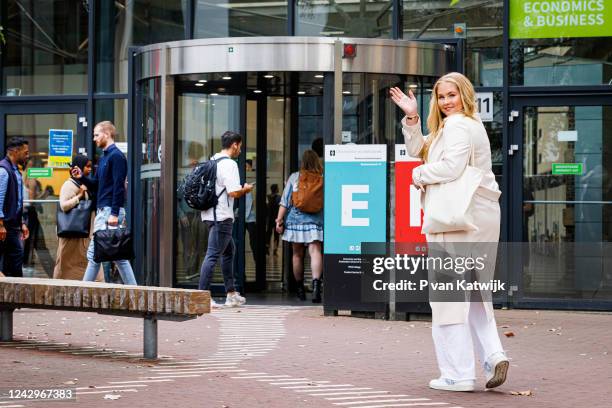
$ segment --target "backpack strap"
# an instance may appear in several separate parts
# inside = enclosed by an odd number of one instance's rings
[[[230,158],[226,156],[222,156],[215,159],[211,158],[213,160],[218,164],[221,161],[227,159],[229,159]],[[216,208],[216,204],[213,208],[213,214],[215,226],[217,223]],[[219,199],[224,192],[226,192],[226,188],[224,187],[222,191],[217,195],[217,199]],[[229,195],[227,199],[228,203],[228,207],[229,205]]]

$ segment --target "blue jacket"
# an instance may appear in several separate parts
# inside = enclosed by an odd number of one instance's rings
[[[111,215],[118,216],[120,208],[124,206],[126,194],[125,183],[127,176],[127,160],[124,155],[115,144],[105,148],[103,156],[100,159],[95,177],[82,177],[83,183],[92,191],[96,194],[97,200],[97,208],[111,207]]]
[[[6,193],[3,198],[3,206],[4,220],[5,224],[12,224],[21,226],[22,222],[22,211],[23,207],[22,196],[19,191],[19,187],[20,183],[15,174],[14,166],[6,156],[4,159],[0,160],[0,165],[8,174],[8,183]]]

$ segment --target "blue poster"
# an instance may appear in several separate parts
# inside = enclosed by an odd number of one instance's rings
[[[73,146],[73,130],[69,129],[49,129],[49,160],[48,167],[68,167],[72,160]]]
[[[326,145],[325,153],[324,225],[324,254],[361,254],[361,242],[386,242],[387,202],[387,165],[386,161],[387,145]]]

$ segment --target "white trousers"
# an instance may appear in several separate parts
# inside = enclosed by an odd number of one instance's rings
[[[476,379],[475,367],[474,345],[482,365],[493,353],[503,352],[494,317],[488,321],[483,302],[471,302],[467,322],[459,324],[441,325],[432,325],[432,334],[441,377],[457,381]]]

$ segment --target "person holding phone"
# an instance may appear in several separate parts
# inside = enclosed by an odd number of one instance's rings
[[[97,124],[94,128],[94,143],[103,150],[103,155],[100,160],[96,174],[93,178],[85,176],[78,166],[72,166],[71,175],[85,186],[97,195],[97,208],[94,223],[93,233],[106,228],[117,228],[126,223],[126,214],[124,206],[126,195],[127,161],[124,155],[115,144],[114,140],[117,134],[115,126],[109,121],[104,121]],[[82,280],[87,281],[94,281],[100,269],[100,263],[94,262],[94,239],[89,242],[87,253],[88,264]],[[128,285],[133,285],[137,284],[130,262],[126,260],[117,260],[116,264],[123,282]]]

